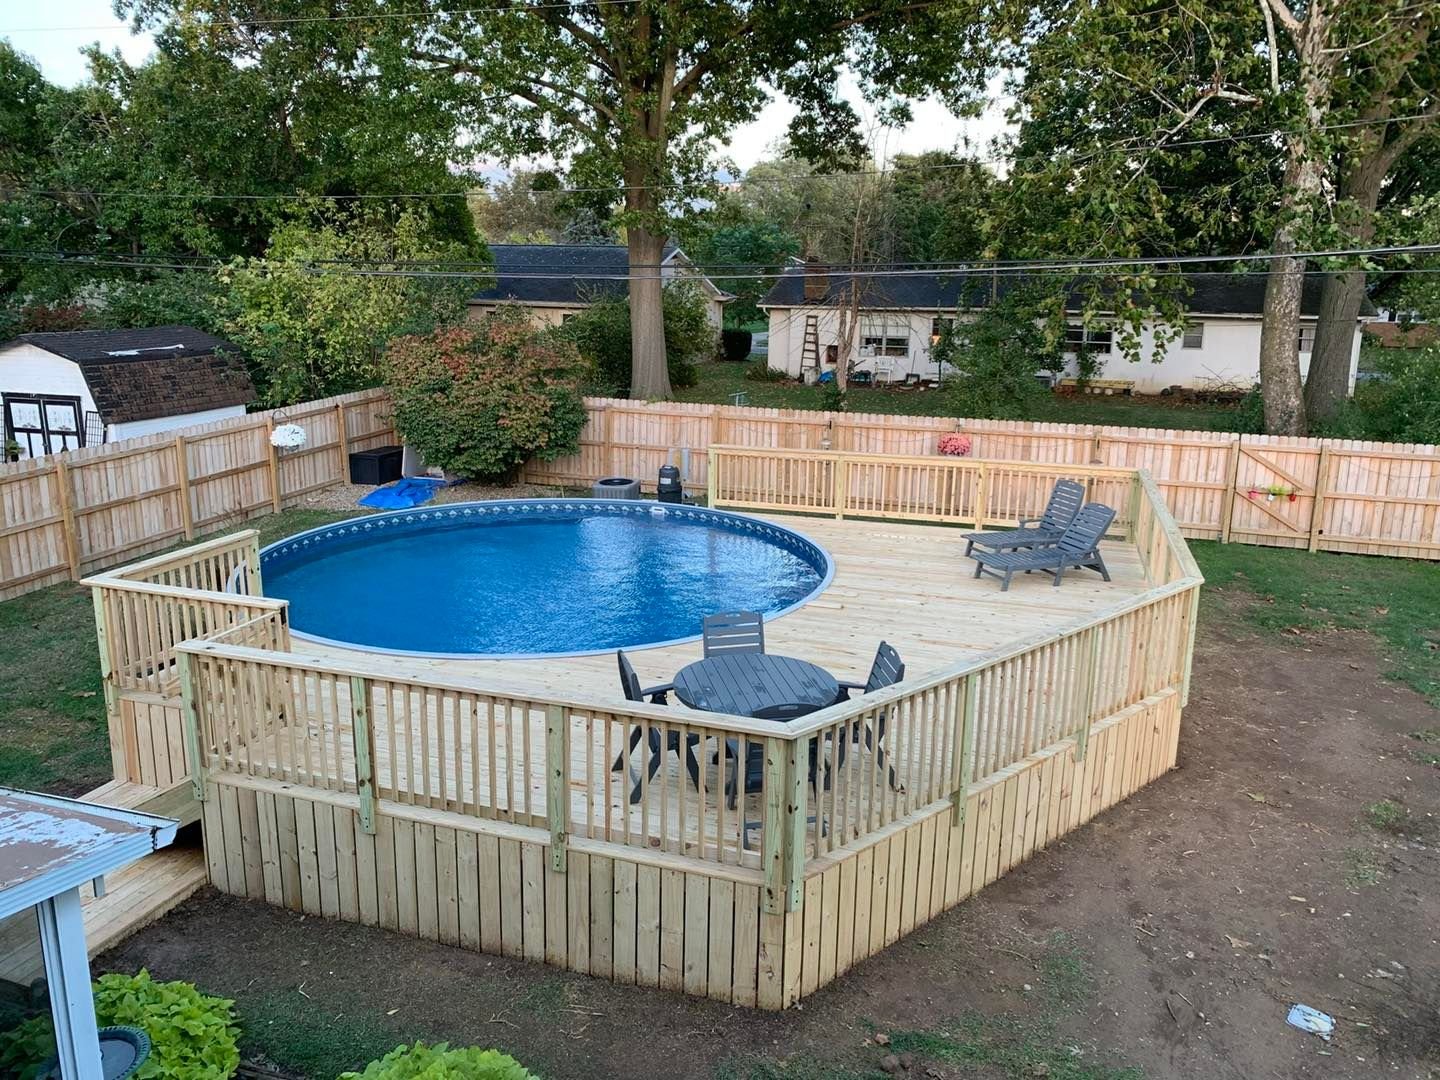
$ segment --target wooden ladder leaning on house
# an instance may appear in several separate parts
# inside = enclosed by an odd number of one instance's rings
[[[818,374],[820,367],[820,358],[818,340],[818,314],[806,314],[802,346],[801,367],[801,374],[813,370]]]

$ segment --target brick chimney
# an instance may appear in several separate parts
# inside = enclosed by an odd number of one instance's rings
[[[805,257],[804,268],[804,300],[808,303],[818,303],[825,299],[828,289],[829,279],[825,272],[825,268],[816,256],[809,255]]]

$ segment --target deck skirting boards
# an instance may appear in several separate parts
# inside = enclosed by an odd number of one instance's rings
[[[213,773],[202,816],[210,881],[221,891],[313,914],[376,926],[455,946],[551,964],[621,983],[659,987],[763,1009],[784,1009],[969,896],[1035,853],[1169,770],[1175,763],[1181,713],[1179,689],[1171,687],[1093,725],[1082,757],[1074,740],[1032,755],[971,787],[959,813],[951,802],[938,803],[832,854],[808,860],[801,905],[784,915],[763,912],[758,872],[598,842],[571,841],[565,873],[552,870],[545,831],[382,801],[373,837],[360,828],[356,796]]]

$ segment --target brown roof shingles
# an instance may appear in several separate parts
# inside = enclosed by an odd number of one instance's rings
[[[100,413],[106,423],[124,423],[164,416],[182,415],[249,403],[254,397],[254,388],[240,355],[231,353],[84,362],[80,365]]]

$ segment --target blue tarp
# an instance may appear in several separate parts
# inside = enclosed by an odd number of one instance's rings
[[[437,490],[446,483],[441,479],[424,477],[403,478],[396,483],[378,488],[360,499],[359,505],[373,508],[388,509],[403,509],[425,504],[433,498]]]

